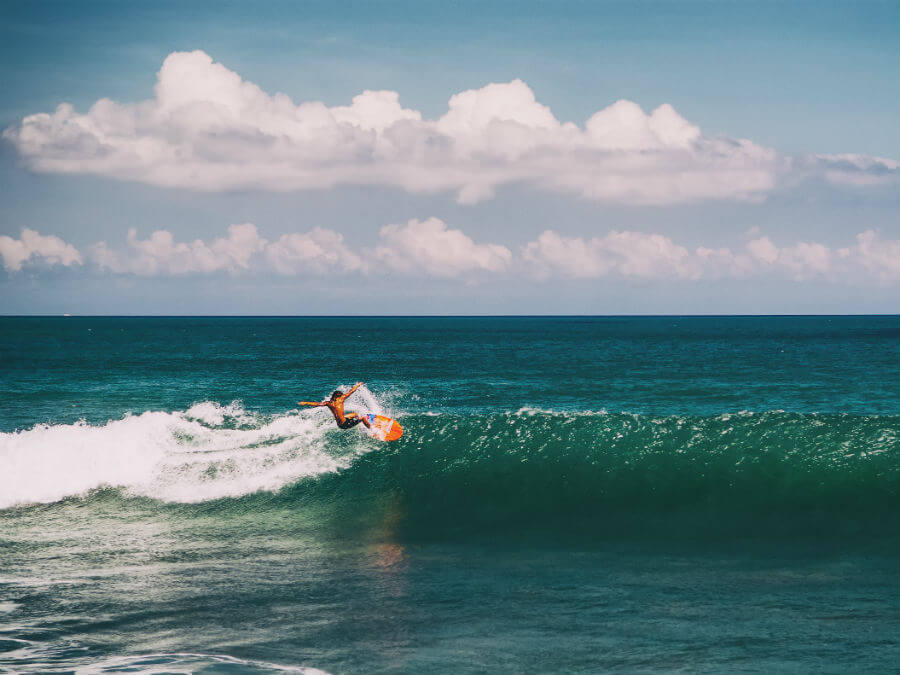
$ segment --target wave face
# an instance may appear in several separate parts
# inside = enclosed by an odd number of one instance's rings
[[[421,534],[474,528],[525,529],[538,526],[631,536],[646,533],[696,536],[843,535],[883,533],[896,538],[900,468],[900,417],[795,414],[781,412],[726,414],[710,417],[652,416],[621,414],[523,411],[513,414],[478,416],[426,416],[403,419],[411,430],[410,441],[395,452],[378,452],[360,458],[338,476],[324,480],[346,498],[368,492],[399,495],[405,512],[405,526]]]
[[[532,410],[484,415],[420,414],[400,417],[407,433],[398,443],[382,444],[354,431],[341,433],[321,411],[262,416],[246,412],[237,404],[200,403],[181,413],[148,412],[100,425],[44,425],[0,436],[0,454],[6,470],[0,473],[0,507],[52,502],[80,495],[90,500],[98,488],[115,487],[124,498],[143,497],[174,503],[214,502],[213,509],[228,511],[237,497],[259,501],[258,507],[337,509],[346,519],[390,520],[395,533],[424,537],[476,531],[526,531],[537,528],[627,536],[670,534],[677,536],[897,536],[900,483],[900,417],[775,412],[663,417],[595,412],[574,413]]]

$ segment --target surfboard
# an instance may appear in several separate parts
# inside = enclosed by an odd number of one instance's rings
[[[365,429],[372,436],[383,441],[391,441],[399,439],[403,433],[402,427],[392,418],[380,415],[370,414],[365,414],[364,417],[368,420],[371,425],[371,429]],[[364,429],[366,428],[359,425]]]

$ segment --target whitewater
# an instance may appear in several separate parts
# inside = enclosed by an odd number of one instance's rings
[[[247,412],[238,401],[227,404],[205,401],[176,412],[147,411],[95,426],[82,420],[73,424],[40,424],[28,430],[0,433],[0,462],[5,469],[0,476],[0,508],[37,503],[50,503],[106,487],[120,489],[125,495],[188,503],[277,490],[302,478],[345,469],[356,455],[374,448],[376,442],[353,434],[353,442],[328,445],[328,438],[338,435],[330,415],[293,410],[277,416]],[[381,414],[382,408],[369,390],[363,387],[355,393],[357,410]]]

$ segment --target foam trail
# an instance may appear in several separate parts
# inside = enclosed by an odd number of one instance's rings
[[[327,448],[326,441],[333,428],[330,419],[306,414],[282,414],[266,418],[246,412],[237,402],[227,406],[205,401],[179,413],[147,412],[94,426],[82,422],[66,425],[38,425],[28,430],[0,434],[0,508],[33,503],[49,503],[105,486],[122,488],[127,494],[177,502],[192,502],[238,496],[264,490],[274,491],[300,478],[335,471],[348,466],[354,457],[367,449],[359,436],[353,436],[354,447]]]

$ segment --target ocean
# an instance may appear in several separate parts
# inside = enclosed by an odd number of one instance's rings
[[[900,671],[900,317],[668,317],[0,318],[0,671],[14,673],[320,673],[338,674],[775,673],[887,673]],[[336,427],[326,409],[301,409],[296,401],[320,399],[363,380],[346,409],[388,414],[403,424],[405,435],[391,444]]]

